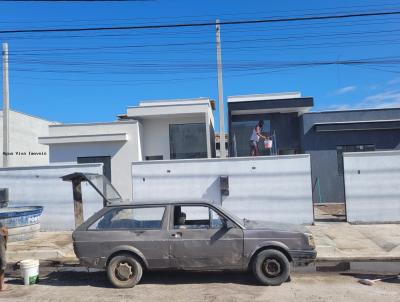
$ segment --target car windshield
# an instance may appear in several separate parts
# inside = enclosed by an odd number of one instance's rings
[[[226,209],[222,207],[215,205],[213,205],[217,208],[222,212],[228,216],[231,219],[238,224],[243,227],[245,227],[245,219],[242,219]]]

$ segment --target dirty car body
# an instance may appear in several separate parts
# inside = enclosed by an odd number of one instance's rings
[[[252,270],[261,283],[269,285],[279,285],[289,277],[289,263],[296,265],[307,265],[315,260],[316,254],[312,236],[300,227],[290,225],[243,220],[238,218],[221,207],[207,202],[167,202],[165,203],[143,203],[108,205],[95,214],[73,232],[74,250],[81,263],[89,267],[107,269],[110,280],[116,287],[132,287],[139,281],[143,270],[177,269],[190,270]],[[129,278],[135,279],[129,283]]]

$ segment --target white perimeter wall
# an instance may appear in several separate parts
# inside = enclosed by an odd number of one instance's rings
[[[349,222],[362,222],[366,223],[379,222],[400,222],[400,151],[377,151],[373,152],[343,153],[344,162],[345,184],[347,218]]]
[[[135,162],[132,164],[133,186],[133,200],[137,202],[160,201],[193,201],[204,200],[214,202],[223,206],[242,218],[283,222],[300,223],[308,224],[313,222],[310,160],[309,155],[289,155],[287,156],[275,156],[252,158],[209,159]],[[229,196],[221,197],[219,176],[229,175]]]
[[[44,210],[41,221],[41,230],[70,230],[74,229],[74,210],[73,203],[72,186],[71,182],[62,181],[61,177],[68,174],[76,172],[81,172],[102,173],[102,164],[82,164],[78,165],[41,166],[37,167],[9,168],[0,168],[0,188],[9,188],[10,202],[8,207],[17,206],[43,206]],[[97,192],[87,183],[83,183],[82,188],[84,211],[84,218],[87,219],[94,213],[103,207],[103,200]]]

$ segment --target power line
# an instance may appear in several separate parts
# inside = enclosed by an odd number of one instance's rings
[[[201,22],[199,23],[190,23],[168,24],[147,25],[127,26],[105,27],[96,27],[74,28],[58,28],[36,29],[27,29],[5,30],[0,31],[0,34],[30,33],[57,32],[70,32],[93,31],[125,30],[157,29],[192,27],[215,26],[215,22]],[[396,15],[400,15],[400,11],[387,11],[385,12],[359,13],[335,15],[324,15],[304,17],[285,18],[275,19],[262,19],[254,20],[232,21],[221,21],[220,25],[237,25],[250,24],[271,23],[294,22],[318,20],[340,19],[351,18],[381,16]]]
[[[134,38],[136,41],[138,37],[143,37],[158,36],[157,39],[169,39],[173,37],[175,39],[182,39],[186,37],[190,38],[189,34],[205,33],[201,28],[187,28],[186,31],[180,31],[179,28],[174,30],[170,29],[167,33],[163,30],[155,30],[145,33],[141,32],[137,32],[111,33],[108,34],[95,32],[94,33],[86,32],[71,34],[66,34],[54,36],[50,33],[45,33],[38,35],[22,35],[14,36],[11,34],[3,36],[8,40],[34,40],[55,39],[57,40],[67,38],[87,38],[96,39],[100,37],[103,39],[106,38],[117,38],[124,37],[125,39]],[[312,31],[314,29],[324,30],[326,28],[338,28],[338,26],[345,28],[350,26],[353,27],[368,25],[369,26],[385,24],[383,25],[397,24],[399,20],[397,15],[391,17],[396,19],[391,20],[388,16],[382,16],[386,19],[379,19],[373,22],[367,19],[358,20],[348,19],[341,19],[337,21],[331,21],[313,25],[307,24],[278,25],[279,23],[270,24],[274,26],[268,28],[256,26],[252,27],[252,32],[271,32],[292,29],[296,31],[299,30],[308,30]],[[229,36],[249,31],[247,29],[239,28],[230,28],[229,31],[224,32],[224,36]]]
[[[167,43],[150,44],[128,45],[102,46],[84,47],[52,48],[31,49],[17,50],[13,51],[13,55],[24,55],[45,54],[49,52],[53,54],[67,54],[71,51],[87,51],[96,50],[119,49],[133,48],[160,47],[164,47],[177,46],[182,47],[187,46],[210,45],[214,45],[215,41],[197,41],[195,42]],[[400,29],[395,29],[391,30],[366,31],[358,32],[341,32],[337,33],[304,35],[295,35],[265,38],[258,38],[261,37],[265,37],[265,35],[252,35],[253,39],[246,39],[224,40],[224,44],[248,42],[258,42],[285,41],[289,39],[306,38],[338,37],[351,38],[354,36],[361,36],[388,33],[395,33],[400,32]],[[68,51],[64,52],[59,53],[59,51]]]
[[[192,18],[220,18],[220,19],[224,16],[238,16],[262,14],[267,14],[293,13],[304,13],[312,11],[320,11],[320,9],[314,8],[309,8],[307,9],[295,9],[287,10],[265,11],[242,11],[239,13],[228,13],[216,14],[198,15],[172,16],[165,16],[157,17],[158,20],[162,19],[167,20],[183,19]],[[140,18],[133,17],[135,18],[102,18],[84,19],[46,20],[24,21],[0,21],[0,23],[13,24],[22,23],[26,24],[33,23],[35,24],[39,22],[48,23],[59,23],[66,22],[68,23],[75,22],[92,23],[101,21],[105,21],[109,22],[113,21],[117,21],[150,20],[154,20],[154,17]],[[345,6],[326,7],[322,8],[326,11],[330,11],[340,9],[342,10],[347,9],[359,9],[361,8],[365,10],[378,7],[381,9],[398,9],[399,3],[380,3],[378,4],[369,4]],[[333,13],[342,13],[337,11]],[[283,17],[278,15],[275,17]]]

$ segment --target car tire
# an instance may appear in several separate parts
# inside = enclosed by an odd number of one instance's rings
[[[275,286],[280,285],[290,278],[290,263],[287,257],[281,252],[277,250],[271,249],[267,249],[269,250],[264,250],[258,253],[252,264],[252,271],[256,278],[260,283],[264,285]]]
[[[120,254],[113,257],[109,262],[107,268],[107,273],[109,280],[115,287],[120,288],[131,288],[135,286],[141,279],[143,273],[143,269],[141,264],[134,256],[127,254]]]

